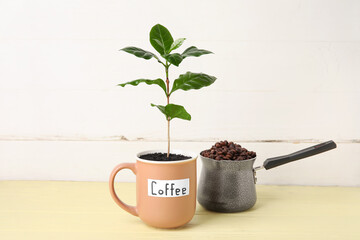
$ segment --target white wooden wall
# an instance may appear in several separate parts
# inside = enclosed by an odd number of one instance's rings
[[[332,139],[338,143],[338,149],[320,156],[259,174],[259,182],[265,184],[288,184],[360,186],[360,0],[309,0],[241,1],[237,0],[189,1],[92,1],[0,0],[0,179],[105,180],[113,166],[119,162],[132,161],[137,151],[153,148],[166,148],[166,122],[157,110],[150,107],[150,103],[164,104],[165,100],[160,90],[153,86],[119,88],[116,84],[141,77],[156,78],[164,76],[163,67],[153,60],[146,61],[118,51],[122,47],[134,45],[152,51],[148,38],[149,29],[158,22],[165,25],[175,38],[187,37],[183,49],[192,45],[213,51],[214,55],[185,59],[179,68],[173,67],[170,71],[171,80],[185,71],[204,72],[218,77],[217,83],[208,88],[197,91],[175,92],[171,102],[184,105],[192,115],[192,122],[177,120],[172,121],[173,146],[199,152],[216,141],[224,139],[233,140],[258,153],[259,164],[266,158],[291,152],[321,141]],[[133,181],[131,174],[125,173],[119,180]]]

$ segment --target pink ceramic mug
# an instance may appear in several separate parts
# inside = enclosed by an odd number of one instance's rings
[[[149,225],[161,228],[173,228],[181,226],[190,221],[194,216],[196,205],[196,164],[197,154],[186,153],[179,151],[172,151],[172,153],[181,154],[192,157],[190,159],[177,161],[150,161],[139,158],[139,156],[150,153],[159,152],[164,151],[148,151],[137,154],[136,163],[121,163],[115,167],[110,176],[109,184],[111,195],[115,202],[123,209],[133,215],[137,216]],[[117,173],[123,169],[130,169],[136,176],[136,182],[137,206],[130,206],[121,201],[116,194],[114,187],[114,180]]]

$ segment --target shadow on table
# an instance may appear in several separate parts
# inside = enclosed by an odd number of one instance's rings
[[[245,211],[241,212],[230,213],[226,213],[210,211],[206,209],[199,204],[197,206],[196,212],[194,217],[191,222],[177,229],[190,229],[202,226],[202,225],[206,225],[209,223],[216,223],[216,221],[218,221],[220,216],[225,215],[229,215],[242,217],[246,215],[247,216],[251,216],[254,212],[258,211],[262,208],[271,204],[271,202],[276,201],[278,198],[276,194],[274,193],[264,192],[260,190],[259,192],[260,198],[258,198],[256,204],[251,208]]]

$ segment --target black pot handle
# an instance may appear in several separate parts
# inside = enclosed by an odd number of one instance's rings
[[[301,150],[287,155],[276,157],[266,159],[264,163],[263,162],[263,167],[268,170],[269,169],[294,161],[312,156],[336,148],[336,143],[332,140]]]

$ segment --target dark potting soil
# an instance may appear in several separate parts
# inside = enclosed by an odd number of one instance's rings
[[[158,153],[145,154],[140,156],[141,159],[149,160],[154,161],[177,161],[189,159],[192,157],[188,156],[187,156],[179,154],[171,154],[170,152],[169,158],[168,158],[166,153],[162,153],[158,152]]]
[[[216,143],[209,149],[202,151],[200,154],[205,157],[217,160],[244,160],[251,159],[255,157],[256,157],[256,153],[252,151],[249,151],[245,148],[241,147],[241,145],[231,142],[229,142],[225,140],[226,141],[221,141]]]

